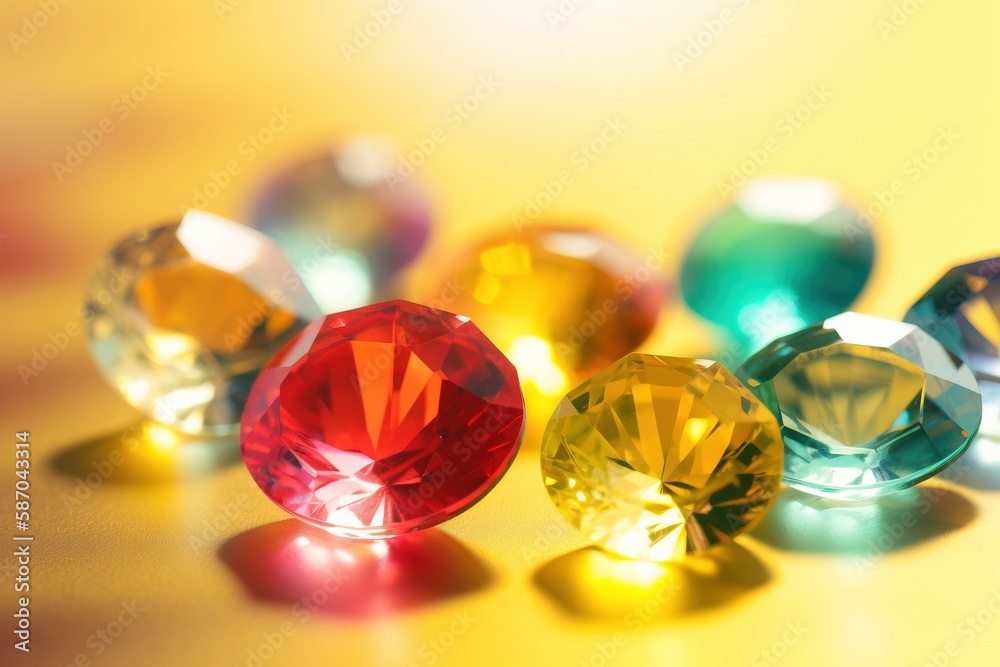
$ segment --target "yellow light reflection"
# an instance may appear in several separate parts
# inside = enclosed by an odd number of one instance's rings
[[[567,386],[567,379],[564,372],[555,362],[552,347],[548,342],[536,336],[528,335],[517,336],[511,343],[508,356],[517,369],[521,383],[534,385],[539,391],[547,396],[556,396],[564,393]]]
[[[146,422],[142,425],[141,429],[147,441],[155,448],[161,450],[171,450],[177,447],[180,441],[180,437],[178,433],[162,425],[151,422]]]
[[[534,579],[537,586],[557,603],[576,615],[595,618],[605,618],[620,622],[623,617],[643,616],[645,621],[681,616],[695,610],[723,604],[766,583],[769,578],[768,572],[752,554],[735,543],[726,543],[699,555],[688,555],[681,560],[658,563],[642,560],[631,560],[591,547],[568,553],[546,564],[536,572]]]
[[[198,345],[194,339],[187,335],[179,333],[173,333],[160,331],[155,333],[145,336],[145,343],[151,349],[155,356],[161,359],[172,359],[197,349]]]
[[[685,434],[689,441],[696,442],[700,440],[705,433],[708,427],[708,420],[703,418],[689,418],[685,425]]]

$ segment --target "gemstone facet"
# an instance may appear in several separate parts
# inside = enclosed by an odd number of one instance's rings
[[[840,189],[829,181],[801,178],[769,177],[750,180],[739,192],[735,203],[709,219],[695,238],[685,256],[680,275],[680,289],[685,302],[699,315],[726,328],[734,337],[749,340],[754,351],[774,338],[844,311],[856,298],[868,280],[874,261],[874,244],[869,221],[846,203]]]
[[[312,323],[269,362],[254,385],[243,418],[241,437],[242,455],[254,480],[271,500],[300,519],[350,538],[383,538],[433,526],[469,508],[489,491],[505,473],[516,454],[523,430],[524,405],[515,369],[473,323],[464,317],[403,301],[391,301],[326,316]]]
[[[953,267],[944,274],[906,313],[904,321],[917,325],[966,362],[978,379],[983,398],[983,417],[980,433],[994,440],[1000,438],[1000,256]]]
[[[258,371],[277,350],[320,313],[309,293],[289,279],[295,273],[278,246],[269,238],[247,227],[200,211],[189,211],[180,222],[142,231],[122,240],[102,259],[89,284],[83,311],[92,355],[99,370],[129,403],[157,422],[190,434],[221,435],[236,433],[248,391]]]
[[[979,428],[982,406],[977,384],[969,367],[915,325],[847,312],[773,342],[746,361],[736,373],[779,419],[785,442],[785,483],[809,493],[847,499],[863,499],[909,487],[941,471],[966,449]]]
[[[591,541],[623,556],[663,561],[703,549],[753,528],[764,517],[780,486],[783,449],[777,420],[718,362],[631,353],[567,394],[558,406],[544,433],[541,455],[543,478],[552,501],[564,516]]]
[[[649,335],[655,325],[666,294],[665,280],[654,270],[664,261],[656,253],[645,259],[598,232],[577,228],[563,228],[534,224],[520,230],[497,235],[467,250],[428,296],[428,303],[446,302],[452,308],[471,316],[514,363],[525,386],[532,386],[546,396],[560,397],[571,385],[635,349]]]
[[[372,138],[359,138],[303,161],[277,177],[260,195],[255,205],[252,220],[254,226],[277,240],[285,250],[305,284],[324,312],[333,312],[369,303],[386,284],[390,277],[415,258],[425,244],[430,230],[431,217],[427,196],[414,181],[396,175],[394,154],[384,143]]]

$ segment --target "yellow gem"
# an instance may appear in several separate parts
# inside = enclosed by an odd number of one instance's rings
[[[559,397],[574,383],[635,349],[652,332],[665,298],[665,283],[658,271],[664,260],[657,251],[645,259],[602,235],[589,230],[532,225],[520,230],[498,235],[467,251],[447,274],[440,291],[427,294],[426,303],[470,317],[515,364],[522,383],[546,396]]]
[[[542,474],[551,499],[563,515],[592,542],[620,555],[657,561],[670,560],[729,539],[756,526],[768,510],[780,486],[783,462],[783,445],[777,419],[730,373],[716,362],[631,353],[569,393],[558,406],[545,431],[541,450]]]
[[[122,241],[103,259],[91,281],[86,298],[85,314],[91,349],[98,368],[127,401],[155,421],[191,434],[222,435],[236,431],[250,384],[263,364],[311,319],[319,315],[317,307],[277,245],[262,234],[242,225],[199,211],[189,211],[179,223],[142,231]]]

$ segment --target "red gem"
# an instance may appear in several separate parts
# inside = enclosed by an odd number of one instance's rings
[[[241,442],[243,457],[255,481],[274,502],[301,519],[347,537],[380,538],[422,529],[439,523],[469,508],[496,484],[514,459],[523,431],[524,404],[515,368],[468,318],[399,300],[329,315],[310,324],[268,363],[253,385],[242,419]]]

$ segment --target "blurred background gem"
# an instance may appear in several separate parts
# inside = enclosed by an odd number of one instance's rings
[[[398,157],[387,141],[371,137],[359,137],[346,142],[329,151],[308,157],[279,175],[259,194],[253,209],[251,224],[273,238],[282,246],[323,312],[335,312],[379,300],[385,293],[389,279],[417,256],[427,241],[432,220],[427,194],[397,167]]]
[[[983,419],[980,433],[993,440],[1000,439],[1000,256],[956,266],[950,269],[907,311],[904,320],[920,327],[969,364],[978,379],[983,399]]]
[[[685,301],[696,313],[726,329],[734,337],[743,341],[748,355],[777,336],[783,335],[846,310],[864,288],[873,267],[875,248],[870,221],[846,202],[840,188],[830,181],[796,177],[763,177],[750,180],[738,191],[735,202],[709,219],[695,237],[684,259],[680,276],[680,290]]]
[[[245,226],[193,209],[180,222],[143,230],[121,241],[101,260],[89,284],[83,311],[92,357],[107,381],[132,405],[154,421],[190,434],[219,435],[235,433],[252,380],[271,355],[319,313],[307,290],[284,279],[294,271],[278,246],[269,238]]]
[[[495,235],[460,253],[434,289],[424,295],[427,303],[470,317],[514,363],[524,388],[549,397],[560,396],[576,383],[638,347],[652,331],[666,299],[666,282],[659,270],[665,260],[658,249],[644,257],[598,231],[584,228],[532,225],[519,231],[513,229]]]
[[[971,369],[915,325],[853,313],[845,313],[779,339],[756,353],[737,370],[737,375],[779,419],[785,444],[785,483],[812,494],[851,500],[866,499],[910,487],[940,472],[965,451],[979,428],[983,404]]]

